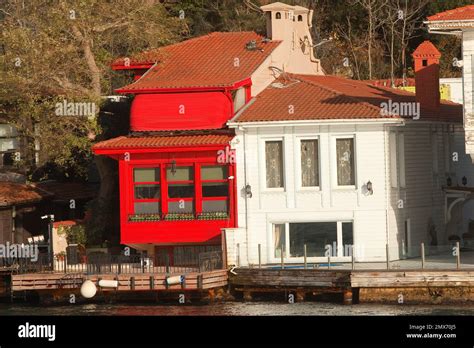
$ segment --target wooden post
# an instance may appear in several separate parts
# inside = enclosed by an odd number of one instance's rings
[[[297,290],[296,293],[296,301],[299,302],[304,302],[305,300],[305,295],[306,295],[304,290]]]
[[[353,298],[352,289],[345,289],[343,293],[343,304],[346,305],[352,305]]]
[[[456,268],[459,269],[460,269],[461,260],[460,259],[460,244],[458,240],[456,243]]]
[[[281,247],[281,269],[284,269],[284,254],[283,247]]]
[[[329,253],[328,258],[328,269],[330,269],[331,256]]]
[[[425,252],[424,243],[421,243],[421,268],[424,269],[425,265]]]
[[[307,269],[307,247],[305,243],[304,246],[304,269]]]
[[[237,243],[237,267],[240,267],[240,243]]]
[[[355,246],[351,245],[351,269],[354,270],[355,268],[355,262],[354,251],[354,247]]]
[[[221,235],[221,243],[222,261],[222,267],[223,269],[227,269],[228,268],[227,255],[227,248],[226,235],[226,231],[227,230],[223,229]]]
[[[258,244],[258,255],[259,269],[261,268],[261,244]]]
[[[387,242],[386,247],[386,266],[387,270],[390,269],[390,263],[389,246]]]

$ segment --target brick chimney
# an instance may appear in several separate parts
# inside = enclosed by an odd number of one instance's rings
[[[420,105],[422,109],[427,109],[435,112],[439,111],[440,105],[440,94],[439,71],[439,61],[441,54],[433,44],[429,41],[425,41],[419,45],[412,55],[414,59],[415,80],[416,86],[416,100]]]

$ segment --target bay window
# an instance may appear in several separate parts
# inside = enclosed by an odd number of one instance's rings
[[[197,163],[193,165],[178,165],[174,163],[153,167],[136,167],[132,169],[133,177],[133,183],[131,209],[130,213],[135,215],[131,221],[142,221],[139,216],[153,214],[156,218],[175,219],[175,218],[189,220],[197,218],[208,219],[227,219],[229,212],[229,166],[217,165],[210,165]]]

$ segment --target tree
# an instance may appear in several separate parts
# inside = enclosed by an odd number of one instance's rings
[[[1,69],[4,73],[0,83],[0,122],[13,122],[31,146],[23,162],[29,173],[37,171],[34,159],[34,140],[38,140],[41,147],[42,162],[62,169],[66,178],[87,176],[87,164],[93,158],[90,149],[94,141],[101,139],[101,130],[96,115],[74,117],[58,114],[56,107],[58,103],[80,102],[95,106],[96,114],[103,102],[102,96],[111,93],[115,76],[110,67],[111,61],[118,56],[128,56],[136,52],[179,41],[185,27],[185,21],[170,15],[158,0],[121,0],[111,1],[93,0],[83,1],[61,0],[40,0],[28,2],[21,0],[4,0],[0,9],[2,24],[1,38],[3,53],[0,57]],[[110,199],[116,187],[115,164],[113,160],[97,155],[95,161],[101,180],[99,199],[103,206],[110,205]]]

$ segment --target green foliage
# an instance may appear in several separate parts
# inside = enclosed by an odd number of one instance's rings
[[[86,234],[86,229],[84,225],[74,225],[70,226],[61,226],[58,230],[58,234],[66,234],[66,239],[69,245],[70,244],[75,244],[84,245],[88,242]]]

